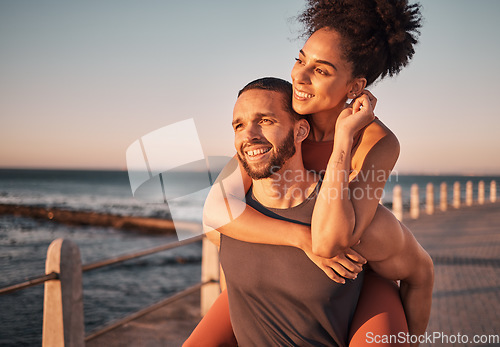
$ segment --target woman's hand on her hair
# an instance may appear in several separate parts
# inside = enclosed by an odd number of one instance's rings
[[[370,92],[365,90],[362,94],[351,102],[340,114],[337,120],[336,127],[336,132],[345,132],[348,136],[352,137],[363,128],[372,122],[375,118],[373,110],[376,104],[377,100]]]
[[[361,95],[367,95],[372,106],[372,110],[374,110],[376,106],[378,100],[377,99],[369,90],[365,89],[362,93]]]
[[[311,252],[305,252],[312,262],[316,264],[330,279],[337,283],[344,284],[346,279],[355,279],[359,273],[363,270],[362,266],[366,263],[366,259],[349,247],[345,252],[332,258],[325,258],[316,255]]]

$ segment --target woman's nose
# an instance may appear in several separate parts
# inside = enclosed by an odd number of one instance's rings
[[[297,83],[303,84],[307,84],[310,83],[310,78],[308,69],[306,67],[297,64],[292,70],[292,80]]]

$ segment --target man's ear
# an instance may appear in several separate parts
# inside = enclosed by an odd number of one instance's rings
[[[355,78],[351,83],[351,87],[347,96],[348,96],[349,99],[354,99],[362,93],[366,86],[367,82],[368,81],[364,78]]]
[[[297,142],[301,142],[306,139],[308,135],[310,130],[310,126],[306,119],[301,119],[296,122],[295,127],[295,141]]]

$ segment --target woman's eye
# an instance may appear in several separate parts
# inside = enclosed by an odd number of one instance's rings
[[[319,68],[317,68],[316,71],[317,72],[322,75],[326,75],[327,73],[323,70]]]
[[[301,59],[299,58],[295,58],[296,63],[301,64],[302,66],[303,63]]]

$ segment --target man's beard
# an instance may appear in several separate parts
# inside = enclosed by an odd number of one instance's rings
[[[272,154],[267,163],[264,163],[260,168],[251,167],[244,156],[239,153],[244,153],[243,148],[240,149],[237,153],[240,162],[247,173],[252,179],[257,180],[267,178],[280,170],[286,161],[294,155],[296,151],[295,146],[293,129],[291,129],[283,141],[281,145],[278,146],[276,151]],[[258,144],[263,142],[254,142],[251,144]]]

